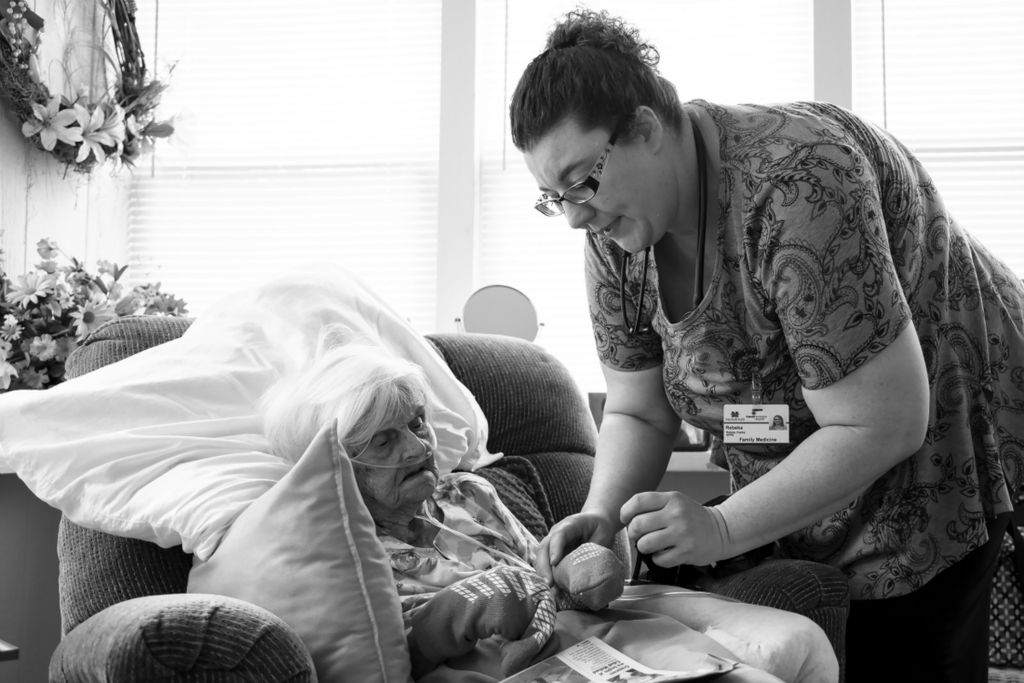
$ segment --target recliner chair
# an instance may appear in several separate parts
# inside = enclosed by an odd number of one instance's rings
[[[297,683],[317,680],[311,660],[301,640],[285,622],[260,607],[227,597],[214,599],[185,592],[192,559],[179,548],[164,549],[150,543],[87,530],[62,518],[58,535],[59,585],[63,637],[50,662],[51,682],[172,680],[186,682],[252,681]],[[428,339],[479,403],[489,423],[489,450],[506,454],[500,461],[477,472],[494,484],[503,500],[539,539],[559,519],[580,509],[588,489],[596,443],[596,430],[587,403],[562,364],[535,344],[508,336],[469,334],[429,334]],[[707,588],[747,601],[803,613],[822,625],[842,662],[848,592],[844,575],[836,569],[821,564],[773,560]],[[111,321],[92,333],[67,361],[69,379],[182,335],[190,320],[158,316],[132,316]],[[620,535],[619,554],[628,562]]]

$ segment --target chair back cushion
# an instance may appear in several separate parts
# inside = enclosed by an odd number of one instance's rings
[[[189,318],[184,318],[150,315],[139,315],[120,318],[106,323],[91,333],[81,345],[68,358],[65,369],[67,378],[71,379],[126,358],[147,349],[180,337],[193,321]]]
[[[439,333],[427,335],[457,377],[475,397],[488,421],[489,433],[487,447],[493,453],[502,452],[508,456],[561,451],[593,455],[596,450],[596,426],[582,393],[564,365],[537,344],[507,336],[472,333]]]

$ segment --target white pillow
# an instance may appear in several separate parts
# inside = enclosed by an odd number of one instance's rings
[[[226,297],[197,319],[182,337],[46,390],[0,393],[0,473],[16,472],[35,495],[85,527],[154,542],[165,547],[179,545],[203,559],[210,555],[230,521],[283,475],[291,465],[270,453],[256,408],[262,393],[285,373],[307,361],[324,326],[338,322],[423,366],[439,402],[434,424],[438,439],[437,460],[441,472],[479,467],[498,459],[486,450],[487,423],[478,404],[425,339],[363,283],[334,264],[315,268],[322,275],[287,275]]]
[[[223,299],[191,325],[183,337],[216,346],[222,338],[241,340],[279,373],[288,373],[304,365],[315,351],[321,331],[327,326],[340,325],[421,366],[425,372],[437,401],[431,420],[438,438],[437,461],[442,474],[457,468],[469,470],[493,463],[501,455],[487,453],[486,444],[488,431],[486,419],[472,394],[454,375],[446,363],[421,333],[377,294],[355,276],[332,264],[320,264],[303,271],[276,278],[259,287],[245,290]]]
[[[44,391],[16,391],[0,395],[0,471],[14,471],[37,497],[62,511],[72,522],[109,533],[150,541],[167,548],[180,544],[184,551],[207,557],[232,519],[284,475],[293,464],[271,454],[252,408],[266,380],[249,369],[236,350],[234,360],[220,349],[196,349],[188,340],[178,339]]]
[[[399,599],[386,553],[375,532],[375,525],[358,491],[351,464],[335,437],[333,425],[322,431],[289,473],[238,516],[209,560],[196,563],[189,575],[188,592],[220,594],[242,599],[266,608],[292,626],[310,650],[320,681],[408,682],[410,667]]]

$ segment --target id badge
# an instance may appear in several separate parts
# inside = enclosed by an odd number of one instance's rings
[[[789,443],[789,406],[782,404],[726,404],[723,413],[723,443],[742,444],[780,444]]]

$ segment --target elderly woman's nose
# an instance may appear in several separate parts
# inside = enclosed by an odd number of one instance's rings
[[[402,460],[411,460],[421,458],[430,449],[430,445],[429,441],[409,431],[402,433],[400,444],[401,444],[400,456]]]

